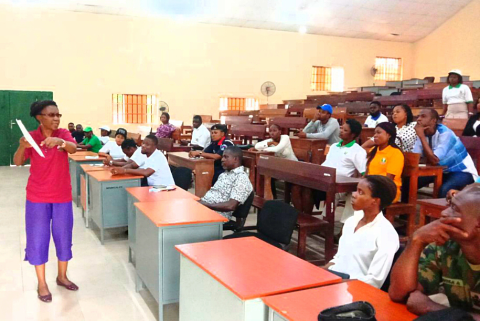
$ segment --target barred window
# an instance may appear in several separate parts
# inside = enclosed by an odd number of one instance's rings
[[[377,70],[376,74],[374,79],[376,80],[395,81],[402,80],[403,67],[402,64],[402,59],[400,58],[376,57],[375,66]]]
[[[132,124],[149,124],[156,123],[158,106],[158,99],[156,95],[121,94],[112,94],[112,106],[113,124],[123,124],[127,123]]]
[[[227,97],[221,97],[220,100],[220,110],[237,110],[241,111],[248,110],[254,110],[258,109],[258,100],[255,98],[249,98]]]

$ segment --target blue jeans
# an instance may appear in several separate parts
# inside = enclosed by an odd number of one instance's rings
[[[442,185],[439,191],[439,198],[445,198],[449,190],[453,189],[460,190],[464,188],[467,185],[474,183],[474,180],[472,174],[465,172],[452,172],[450,173],[443,173]],[[418,186],[419,189],[428,185],[434,182],[435,178],[433,177],[419,177]]]

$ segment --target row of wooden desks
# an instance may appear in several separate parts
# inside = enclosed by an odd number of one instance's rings
[[[177,250],[181,253],[180,264],[180,321],[198,320],[261,321],[273,320],[310,321],[317,320],[318,313],[324,309],[356,301],[368,301],[377,309],[377,320],[412,320],[416,317],[407,311],[405,306],[391,302],[387,293],[359,281],[340,283],[341,279],[328,271],[313,265],[254,237],[243,238],[192,244],[178,245]]]
[[[103,162],[104,157],[100,157],[96,154],[91,152],[83,151],[78,151],[77,153],[69,155],[69,168],[71,180],[72,190],[72,194],[73,202],[78,206],[80,206],[80,176],[82,173],[81,164],[98,164]]]

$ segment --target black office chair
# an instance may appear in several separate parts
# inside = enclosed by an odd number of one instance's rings
[[[181,188],[185,190],[188,190],[191,184],[192,178],[192,170],[189,169],[185,167],[176,167],[172,172],[172,174],[175,184],[176,185]]]
[[[390,284],[390,278],[393,267],[398,259],[401,255],[405,249],[405,245],[401,244],[394,256],[391,269],[387,276],[384,283],[381,288],[381,290],[388,293],[388,291]]]
[[[236,232],[238,232],[242,230],[244,226],[252,204],[253,202],[254,196],[254,192],[252,192],[243,204],[240,204],[232,214],[232,216],[236,218],[235,220],[231,220],[228,222],[223,224],[223,230],[232,230]]]
[[[223,238],[228,239],[243,237],[254,236],[266,242],[279,248],[284,249],[290,243],[293,231],[295,228],[298,215],[298,211],[294,208],[280,200],[266,201],[262,209],[258,214],[257,223],[257,233],[253,232],[241,232],[232,234]]]

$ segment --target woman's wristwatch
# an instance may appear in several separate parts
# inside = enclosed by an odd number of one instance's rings
[[[62,139],[61,139],[63,143],[62,144],[61,146],[60,144],[60,148],[65,149],[66,145],[66,141]]]

